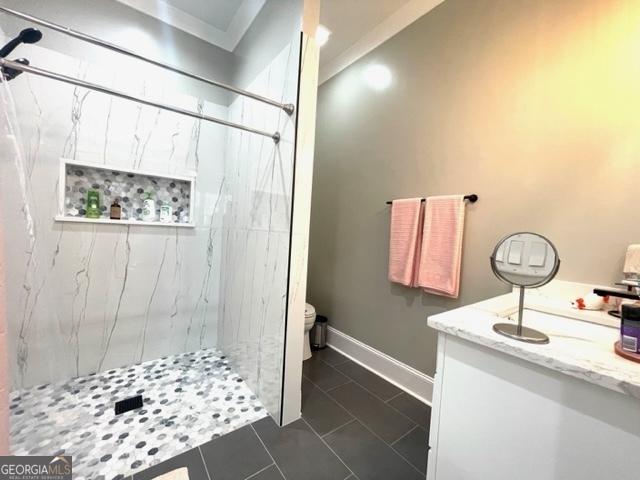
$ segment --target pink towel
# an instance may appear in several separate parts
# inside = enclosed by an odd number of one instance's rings
[[[417,268],[420,257],[424,204],[420,198],[394,200],[392,203],[391,214],[389,260],[388,277],[390,281],[412,287],[417,285]]]
[[[465,207],[463,194],[453,196],[445,196],[429,197],[426,201],[424,225],[421,254],[418,271],[418,286],[422,287],[426,292],[456,298],[458,297],[459,291]]]

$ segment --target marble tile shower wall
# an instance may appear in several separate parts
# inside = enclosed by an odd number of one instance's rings
[[[12,389],[58,381],[173,354],[217,346],[221,258],[222,201],[224,184],[224,151],[228,130],[222,127],[25,74],[9,84],[18,115],[12,120],[19,126],[28,198],[27,207],[33,219],[33,230],[27,227],[25,206],[13,158],[0,155],[0,209],[5,235],[8,312],[8,336]],[[197,171],[194,229],[56,223],[59,157],[85,162],[101,163],[168,174],[189,174]],[[148,76],[122,75],[84,64],[64,55],[36,46],[30,46],[30,60],[36,65],[137,94],[225,118],[227,107],[201,102],[187,95],[166,92]]]
[[[295,131],[295,116],[290,117],[280,110],[238,97],[229,107],[229,119],[267,130],[278,130],[283,137],[277,146],[269,139],[229,129],[226,153],[226,175],[228,196],[233,199],[225,215],[223,245],[224,256],[222,266],[222,310],[219,325],[219,348],[230,356],[239,372],[272,415],[279,415],[284,347],[287,279],[288,271]],[[255,79],[247,89],[286,102],[296,103],[299,54],[299,36],[297,35]]]

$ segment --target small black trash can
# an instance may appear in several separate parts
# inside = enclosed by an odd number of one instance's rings
[[[317,350],[326,348],[327,331],[328,321],[327,317],[318,315],[311,331],[310,340],[311,345],[312,349]]]

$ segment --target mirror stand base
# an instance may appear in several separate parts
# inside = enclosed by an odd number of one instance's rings
[[[518,325],[509,323],[498,323],[493,325],[493,330],[497,333],[516,340],[528,343],[539,344],[545,344],[549,343],[549,337],[540,331],[523,326],[521,328],[520,335],[518,332]]]

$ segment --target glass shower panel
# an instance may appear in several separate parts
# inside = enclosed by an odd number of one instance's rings
[[[229,106],[229,120],[242,121],[256,128],[266,125],[277,125],[282,140],[275,146],[261,138],[238,131],[229,131],[226,152],[226,166],[227,189],[230,199],[224,221],[222,280],[224,290],[222,310],[219,323],[219,343],[271,414],[279,421],[282,398],[285,322],[287,306],[295,135],[295,116],[238,96]],[[233,83],[253,92],[294,104],[297,97],[301,39],[300,32],[302,2],[295,0],[266,2],[253,25],[236,48],[236,53],[241,59]]]

